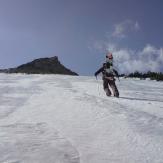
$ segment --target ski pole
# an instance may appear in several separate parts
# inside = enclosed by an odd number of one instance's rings
[[[99,86],[98,81],[97,75],[96,78],[98,88],[98,92],[100,96]]]

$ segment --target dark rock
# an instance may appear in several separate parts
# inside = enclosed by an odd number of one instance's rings
[[[68,69],[60,63],[57,56],[49,58],[42,58],[36,59],[31,62],[21,65],[15,68],[6,69],[0,70],[0,72],[9,73],[19,73],[36,74],[56,74],[73,75],[78,75],[78,74]]]

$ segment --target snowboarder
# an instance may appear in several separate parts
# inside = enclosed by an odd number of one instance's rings
[[[119,78],[118,72],[114,69],[113,68],[113,57],[112,53],[108,53],[106,56],[106,62],[102,64],[104,65],[94,74],[96,77],[97,79],[97,75],[100,73],[102,73],[103,85],[104,91],[105,91],[107,96],[111,96],[111,90],[109,89],[109,85],[112,90],[113,94],[115,97],[119,97],[119,92],[115,83],[115,76]]]

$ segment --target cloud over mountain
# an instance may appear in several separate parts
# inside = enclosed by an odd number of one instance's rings
[[[134,30],[134,32],[139,30],[140,28],[140,26],[138,22],[136,20],[135,22],[131,20],[126,20],[122,22],[118,24],[117,23],[114,27],[114,30],[112,34],[112,37],[119,38],[125,38],[127,36],[128,32],[133,32]]]
[[[136,71],[145,72],[150,71],[159,72],[163,71],[163,66],[162,68],[163,62],[163,51],[161,48],[157,48],[153,46],[148,44],[142,50],[136,51],[129,49],[126,48],[122,49],[114,48],[113,51],[112,50],[115,60],[115,64],[120,72],[123,73],[128,73]]]
[[[95,41],[93,47],[93,48],[97,50],[101,53],[112,52],[114,57],[115,66],[121,74],[122,73],[130,73],[136,71],[144,72],[151,71],[159,72],[163,71],[163,48],[161,47],[157,47],[148,43],[144,45],[144,47],[140,49],[134,49],[129,47],[121,46],[121,43],[128,38],[132,39],[131,33],[137,33],[139,32],[140,28],[139,22],[130,20],[126,20],[114,26],[113,32],[112,30],[109,35],[107,33],[107,39],[105,40]],[[140,35],[136,34],[138,35],[137,38]]]

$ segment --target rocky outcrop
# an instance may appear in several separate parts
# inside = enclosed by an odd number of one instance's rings
[[[65,67],[65,66],[60,63],[57,56],[49,58],[42,58],[36,59],[31,62],[21,65],[15,68],[12,68],[0,70],[0,72],[9,73],[19,73],[36,74],[56,74],[73,75],[78,75],[78,74]]]

